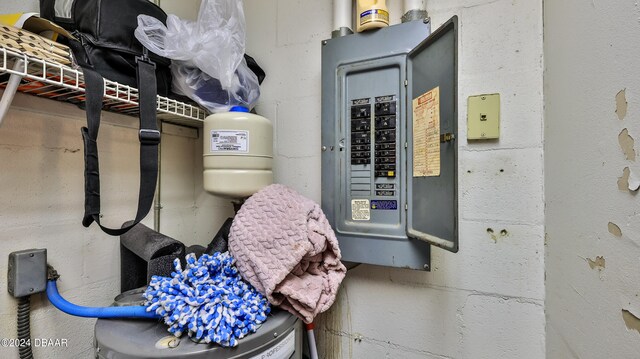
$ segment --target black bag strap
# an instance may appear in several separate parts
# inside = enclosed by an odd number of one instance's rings
[[[83,68],[85,84],[87,127],[83,127],[81,131],[84,143],[85,173],[85,211],[82,223],[86,228],[95,221],[105,233],[115,236],[119,236],[125,233],[143,219],[148,213],[153,203],[158,173],[158,146],[160,142],[160,133],[157,126],[156,115],[157,87],[155,73],[155,65],[145,56],[137,58],[137,73],[140,128],[139,132],[140,148],[140,183],[137,214],[133,222],[121,228],[114,229],[103,226],[100,222],[100,191],[99,168],[97,141],[104,88],[103,77],[90,67]]]

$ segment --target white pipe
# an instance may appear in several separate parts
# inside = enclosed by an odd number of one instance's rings
[[[403,3],[403,9],[404,9],[403,13],[406,13],[412,10],[425,10],[426,8],[426,0],[404,0]]]
[[[426,9],[426,0],[403,0],[403,6],[404,10],[401,19],[403,23],[416,20],[424,20],[428,18],[428,15]]]
[[[0,100],[0,127],[10,107],[18,87],[22,79],[22,76],[15,74],[11,74],[7,84]],[[14,71],[20,71],[24,66],[24,60],[17,60],[13,68]]]
[[[334,23],[333,30],[340,30],[341,28],[345,28],[352,29],[353,0],[333,0],[333,15]]]
[[[306,327],[308,336],[308,340],[309,348],[310,359],[318,359],[318,355],[317,350],[314,333],[313,327],[313,323],[311,326],[307,325]]]

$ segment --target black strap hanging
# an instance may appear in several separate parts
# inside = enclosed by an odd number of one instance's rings
[[[104,89],[103,77],[91,68],[83,67],[85,83],[87,126],[81,129],[84,143],[85,173],[85,212],[82,224],[87,228],[95,221],[105,233],[115,236],[122,235],[138,223],[148,214],[153,203],[158,173],[158,146],[161,141],[156,119],[157,95],[155,66],[146,55],[137,58],[137,73],[140,128],[139,132],[140,150],[140,183],[137,214],[133,222],[126,226],[116,229],[105,227],[100,222],[100,185],[97,140],[99,129]]]

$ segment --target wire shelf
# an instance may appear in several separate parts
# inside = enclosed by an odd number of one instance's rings
[[[6,86],[10,76],[1,76],[3,74],[13,74],[23,77],[18,89],[19,92],[66,102],[82,106],[85,100],[84,76],[81,70],[30,56],[15,50],[8,49],[0,46],[0,86]],[[159,120],[195,127],[201,127],[204,119],[209,114],[200,107],[162,96],[157,96],[157,116]],[[138,116],[138,89],[106,79],[104,79],[103,110],[133,116]]]

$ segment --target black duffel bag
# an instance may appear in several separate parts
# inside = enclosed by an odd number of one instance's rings
[[[134,31],[137,26],[137,16],[141,14],[152,16],[166,23],[166,14],[161,8],[147,0],[40,0],[41,16],[62,26],[73,33],[78,41],[70,40],[69,45],[73,52],[77,63],[82,67],[85,81],[87,126],[82,128],[85,163],[85,213],[82,223],[86,228],[96,221],[105,233],[118,236],[124,234],[147,215],[153,203],[158,173],[158,146],[160,138],[156,117],[157,93],[168,95],[171,85],[170,60],[148,53],[134,36]],[[115,229],[105,227],[100,224],[100,192],[99,169],[97,141],[104,90],[103,77],[116,82],[138,88],[140,127],[139,135],[140,145],[140,187],[136,218],[128,225]]]
[[[78,39],[85,51],[73,48],[74,54],[80,65],[84,67],[85,62],[104,77],[116,82],[134,87],[138,86],[136,79],[136,58],[144,53],[144,48],[133,34],[137,26],[137,16],[142,14],[154,17],[166,24],[167,14],[158,6],[147,0],[40,0],[40,6],[41,16],[58,24],[74,34]],[[159,95],[166,96],[170,93],[171,83],[170,60],[149,52],[149,57],[156,65],[157,90]]]

